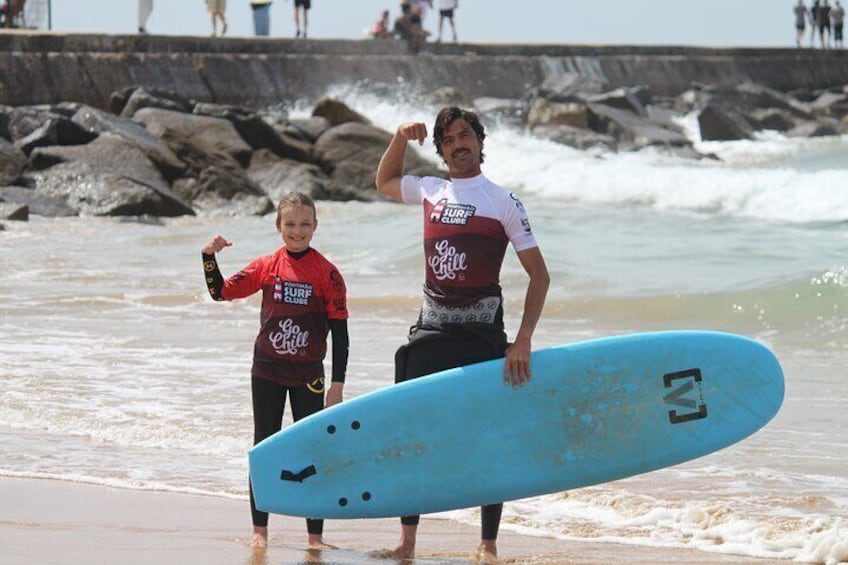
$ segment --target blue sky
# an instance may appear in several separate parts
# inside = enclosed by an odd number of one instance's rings
[[[461,0],[455,17],[461,41],[480,43],[557,43],[695,45],[725,47],[794,46],[793,0],[519,0]],[[66,32],[131,33],[136,30],[136,0],[52,0],[53,29]],[[310,38],[360,38],[382,9],[389,8],[394,18],[398,11],[399,0],[312,0],[313,8],[310,13]],[[148,23],[150,32],[172,35],[210,35],[211,27],[204,0],[154,0],[154,11]],[[230,28],[228,35],[249,37],[253,33],[249,0],[228,0],[227,12]],[[274,0],[272,6],[272,35],[286,37],[294,36],[292,0]],[[436,30],[437,11],[432,11],[424,25],[432,31]]]

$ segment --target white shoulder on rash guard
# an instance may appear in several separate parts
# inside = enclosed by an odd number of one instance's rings
[[[410,175],[404,175],[401,180],[401,198],[404,203],[413,204],[421,204],[427,196],[450,182],[448,180],[436,177],[422,177]]]

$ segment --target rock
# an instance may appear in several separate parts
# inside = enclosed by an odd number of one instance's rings
[[[73,121],[92,132],[101,133],[111,133],[119,136],[131,144],[137,147],[153,162],[166,179],[170,181],[183,175],[186,166],[163,141],[149,132],[143,125],[127,118],[122,118],[101,110],[88,106],[82,106],[72,117]]]
[[[3,138],[0,138],[0,186],[15,183],[20,177],[26,167],[28,162],[25,154]]]
[[[749,114],[749,118],[752,126],[758,130],[774,130],[784,132],[793,128],[797,123],[789,113],[779,109],[772,108],[768,109],[756,109]]]
[[[28,221],[29,217],[29,207],[25,204],[10,202],[0,202],[0,220],[19,221]]]
[[[305,163],[279,157],[267,150],[261,150],[254,153],[250,166],[247,171],[249,178],[259,185],[263,192],[276,204],[285,193],[292,191],[304,192],[316,200],[330,199],[330,194],[327,188],[330,180],[317,165]]]
[[[378,128],[358,122],[349,122],[329,129],[317,140],[314,149],[315,160],[330,180],[330,199],[353,199],[369,201],[379,199],[375,186],[376,167],[391,138],[392,134]],[[446,175],[419,155],[415,150],[408,150],[405,156],[404,171],[409,174],[444,176]]]
[[[589,112],[585,104],[574,102],[562,103],[552,102],[544,98],[537,98],[533,102],[527,116],[527,128],[533,129],[542,126],[567,126],[584,129],[588,129]]]
[[[710,103],[698,114],[698,121],[702,140],[706,141],[717,140],[729,140],[750,139],[753,133],[753,127],[741,113],[721,107],[717,104]]]
[[[15,146],[28,156],[35,148],[56,145],[82,145],[88,143],[97,137],[96,133],[89,131],[75,123],[65,116],[51,116],[41,125],[24,137],[15,140]]]
[[[0,186],[0,199],[10,202],[19,203],[27,205],[29,213],[46,217],[65,217],[78,215],[77,211],[68,206],[63,198],[47,196],[37,193],[34,189],[17,186]]]
[[[156,108],[181,112],[192,112],[192,104],[184,98],[173,92],[154,89],[151,91],[143,87],[134,90],[130,95],[120,113],[121,117],[132,118],[136,112],[144,108]]]
[[[38,148],[34,151],[41,153],[51,153],[62,162],[50,168],[29,174],[28,178],[33,182],[39,195],[62,199],[70,207],[82,215],[140,215],[169,216],[194,215],[193,210],[175,194],[156,168],[141,150],[116,134],[106,133],[87,145],[77,146]]]
[[[176,111],[153,108],[144,108],[135,113],[133,119],[145,126],[148,131],[163,140],[169,132],[173,132],[183,139],[189,140],[190,144],[205,151],[230,155],[240,164],[244,167],[249,161],[253,150],[241,137],[231,122],[225,119],[181,113]]]
[[[182,179],[174,183],[175,192],[192,203],[193,207],[206,215],[223,216],[264,215],[274,210],[274,206],[258,185],[246,176],[243,171],[211,166],[202,170],[197,178]]]
[[[329,122],[326,118],[319,116],[314,116],[304,119],[293,119],[284,124],[280,127],[274,129],[285,129],[290,127],[295,129],[302,134],[303,138],[309,143],[313,143],[331,126]],[[263,118],[267,121],[267,117]]]
[[[509,125],[517,127],[523,127],[527,120],[528,109],[525,102],[519,100],[489,97],[480,97],[473,100],[473,107],[484,123],[493,124]]]
[[[835,136],[848,131],[848,128],[844,127],[841,123],[835,120],[828,121],[806,122],[801,123],[787,132],[787,135],[791,137],[804,137],[809,138]]]
[[[617,140],[619,149],[637,150],[649,146],[687,146],[691,144],[688,138],[678,128],[654,123],[647,119],[632,112],[602,105],[589,104],[589,127],[599,133],[613,136]]]
[[[10,115],[13,110],[12,107],[0,104],[0,138],[11,141],[9,129],[9,125]]]
[[[35,106],[22,106],[11,108],[6,117],[6,134],[4,137],[10,141],[14,142],[27,136],[34,131],[42,126],[48,119],[63,117],[62,114],[53,111],[51,106],[43,105],[37,105]]]
[[[639,87],[635,88],[620,88],[607,92],[588,97],[587,102],[594,104],[600,104],[611,107],[629,111],[642,116],[646,115],[645,106],[650,103],[651,99],[650,89],[647,87]]]
[[[578,149],[583,150],[596,148],[613,151],[617,150],[618,142],[613,136],[603,134],[587,129],[566,125],[538,125],[529,130],[534,136],[549,140]]]
[[[269,149],[280,156],[302,161],[311,161],[311,151],[310,144],[302,141],[284,131],[279,132],[258,114],[239,107],[204,103],[196,104],[193,112],[196,114],[225,119],[231,122],[243,140],[254,150]]]
[[[313,110],[312,116],[325,117],[331,126],[336,126],[350,122],[355,122],[365,124],[371,124],[368,119],[350,108],[343,102],[325,97],[320,99]]]

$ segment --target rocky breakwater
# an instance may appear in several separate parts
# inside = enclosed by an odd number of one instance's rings
[[[77,103],[0,108],[0,210],[7,219],[26,219],[30,213],[48,216],[91,215],[167,217],[198,214],[262,215],[271,212],[280,195],[289,190],[303,190],[317,199],[346,200],[370,200],[377,197],[374,187],[376,164],[392,135],[369,124],[368,120],[342,104],[328,99],[319,101],[308,119],[290,119],[284,109],[269,108],[258,110],[188,100],[175,93],[136,88],[114,93],[112,112]],[[443,174],[436,167],[410,151],[405,167],[423,174]]]
[[[319,200],[371,200],[378,197],[374,187],[376,165],[391,136],[336,99],[320,98],[309,118],[291,119],[282,104],[260,109],[190,100],[175,92],[131,86],[111,94],[109,111],[76,102],[22,106],[0,106],[0,218],[26,220],[30,213],[46,216],[89,215],[172,217],[182,215],[261,215],[271,212],[280,195],[291,190],[303,190]],[[576,72],[528,89],[520,98],[471,97],[449,86],[421,96],[416,102],[427,105],[458,104],[477,109],[486,125],[497,121],[533,135],[603,155],[612,152],[653,148],[685,158],[704,158],[680,124],[682,117],[696,115],[702,140],[729,140],[753,138],[759,130],[778,130],[789,136],[807,137],[848,134],[848,85],[819,90],[801,89],[786,93],[748,82],[731,87],[697,85],[675,97],[653,95],[646,84],[605,91],[603,83]],[[444,175],[443,169],[409,151],[405,169],[414,174]]]
[[[725,62],[727,73],[718,77],[720,66],[704,55],[697,64],[690,61],[688,77],[678,55],[657,53],[644,77],[635,71],[647,68],[619,48],[580,54],[564,48],[504,47],[489,55],[486,46],[475,47],[480,53],[457,55],[448,50],[428,55],[406,55],[396,41],[346,42],[297,42],[295,55],[272,55],[266,52],[271,43],[237,41],[214,44],[199,40],[206,51],[179,52],[169,63],[163,58],[163,38],[152,54],[145,52],[143,38],[103,38],[105,47],[88,38],[81,46],[111,52],[121,40],[137,50],[124,54],[125,69],[118,73],[113,55],[104,55],[103,70],[81,54],[74,70],[85,72],[75,78],[59,68],[49,81],[37,72],[29,80],[16,70],[29,64],[47,68],[56,63],[51,55],[7,65],[9,54],[2,54],[0,103],[0,219],[27,219],[30,213],[46,216],[82,215],[147,216],[267,214],[282,193],[297,188],[318,199],[369,200],[378,197],[373,187],[377,163],[391,135],[338,101],[323,97],[330,87],[341,84],[385,97],[399,96],[422,106],[457,104],[478,110],[487,126],[496,120],[533,135],[603,155],[612,152],[658,148],[684,158],[702,159],[690,132],[681,128],[682,118],[696,115],[702,140],[752,139],[760,130],[777,130],[789,136],[805,137],[848,134],[848,79],[834,83],[846,70],[817,66],[801,80],[783,81],[792,88],[776,89],[774,73],[760,73],[765,83],[753,81],[747,65]],[[23,53],[35,54],[38,39],[44,53],[53,53],[58,41],[67,55],[69,38],[22,36]],[[443,175],[444,170],[408,151],[407,172]],[[309,118],[291,119],[286,109],[304,101],[314,108]],[[280,61],[310,63],[289,75],[280,74]],[[347,44],[361,44],[359,56],[332,54]],[[666,83],[658,71],[669,65],[669,56],[680,66],[668,68]],[[187,49],[198,44],[178,39],[176,45]],[[834,60],[848,61],[844,54],[824,55]],[[150,66],[135,66],[150,54]],[[9,89],[10,79],[18,80],[19,89]],[[362,61],[383,61],[372,69]],[[227,51],[235,45],[242,51],[236,56]],[[191,56],[197,57],[190,69],[184,66]],[[106,93],[108,85],[123,85]]]

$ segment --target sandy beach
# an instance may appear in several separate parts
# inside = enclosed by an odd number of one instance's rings
[[[0,484],[0,551],[6,564],[65,564],[94,563],[149,564],[176,563],[231,564],[292,564],[296,563],[349,564],[386,564],[394,561],[369,557],[371,551],[392,546],[398,535],[398,525],[395,519],[328,521],[325,526],[325,540],[341,549],[309,553],[305,546],[305,526],[300,518],[271,516],[271,542],[266,550],[252,550],[247,544],[249,529],[247,505],[245,501],[164,492],[138,491],[56,481],[2,478]],[[765,565],[776,561],[727,556],[715,556],[698,552],[617,545],[580,543],[519,535],[503,530],[498,543],[502,563],[529,563],[587,565],[626,563],[630,565],[668,564],[708,564]],[[422,518],[417,563],[468,563],[479,536],[479,528],[443,520]]]

